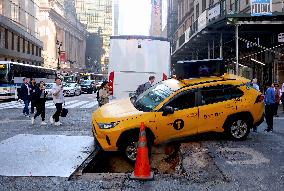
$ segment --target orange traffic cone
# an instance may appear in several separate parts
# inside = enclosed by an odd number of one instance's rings
[[[139,139],[138,145],[136,158],[135,169],[133,173],[132,173],[130,177],[131,179],[142,180],[152,180],[153,178],[153,172],[150,171],[150,169],[148,153],[147,143],[146,134],[144,123],[143,122],[141,123]]]

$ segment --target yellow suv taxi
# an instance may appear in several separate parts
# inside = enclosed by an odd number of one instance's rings
[[[129,160],[134,161],[136,158],[136,149],[139,133],[139,129],[141,122],[145,123],[147,135],[147,140],[149,145],[163,143],[201,133],[210,132],[224,132],[235,140],[242,140],[247,137],[252,127],[255,127],[262,123],[263,119],[264,108],[263,95],[248,84],[249,80],[235,75],[224,74],[223,76],[217,77],[213,77],[199,78],[179,81],[174,79],[159,82],[143,93],[132,103],[129,98],[112,102],[103,106],[95,111],[92,116],[93,131],[96,141],[104,151],[122,151]]]

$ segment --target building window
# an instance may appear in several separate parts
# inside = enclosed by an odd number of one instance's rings
[[[39,48],[39,57],[41,57],[41,48]]]
[[[19,22],[19,10],[20,12],[19,6],[13,3],[11,3],[11,17],[13,21]]]
[[[249,2],[249,0],[246,0],[246,6]]]
[[[31,45],[32,49],[32,55],[34,55],[34,45],[33,44]]]
[[[206,0],[202,0],[202,12],[204,12],[206,8]]]
[[[8,49],[8,29],[5,29],[5,48]]]
[[[3,36],[2,32],[2,28],[0,26],[0,48],[3,48],[2,41]]]
[[[197,4],[196,7],[196,19],[198,19],[199,15],[199,4]]]
[[[14,42],[15,44],[14,39],[14,33],[12,33],[12,34],[11,38],[12,36],[11,41],[11,50],[14,50]]]
[[[28,40],[27,47],[27,53],[30,54],[30,42]]]
[[[17,51],[20,52],[20,39],[21,39],[18,35],[17,42]]]
[[[210,8],[213,7],[214,1],[215,0],[210,0],[209,2],[209,6]]]
[[[25,53],[25,45],[26,47],[25,39],[23,39],[23,53]]]
[[[38,47],[38,46],[36,46],[36,56],[38,56],[38,50],[39,52]]]

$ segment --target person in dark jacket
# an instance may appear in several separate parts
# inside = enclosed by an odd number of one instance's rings
[[[47,92],[45,92],[45,83],[42,81],[41,80],[39,87],[35,87],[34,104],[36,108],[37,111],[34,117],[31,118],[31,122],[33,126],[34,125],[36,117],[37,118],[40,114],[42,119],[41,125],[46,125],[47,123],[45,121],[45,105]]]
[[[136,95],[138,96],[148,89],[151,88],[152,84],[153,85],[155,81],[155,76],[150,76],[149,79],[149,81],[143,84],[139,85],[136,91]]]
[[[24,116],[30,117],[29,116],[29,110],[28,106],[29,108],[30,96],[30,92],[31,88],[30,87],[28,78],[23,78],[23,84],[21,85],[20,96],[20,100],[23,100],[24,103],[24,107],[23,112]]]
[[[270,87],[266,90],[265,99],[265,116],[267,125],[268,125],[267,129],[265,129],[265,131],[270,132],[274,131],[273,130],[273,117],[275,109],[275,94],[274,85],[272,82],[272,84],[268,84],[268,86],[270,85]]]
[[[33,78],[31,78],[31,82],[30,86],[31,90],[31,114],[34,114],[35,102],[36,98],[34,97],[36,97],[36,93],[35,90],[37,87],[36,80]]]

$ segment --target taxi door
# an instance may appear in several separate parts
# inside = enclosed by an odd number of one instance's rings
[[[198,133],[208,132],[211,131],[222,132],[224,131],[223,126],[227,116],[233,113],[237,112],[238,108],[241,98],[240,98],[244,93],[234,86],[224,84],[226,85],[217,85],[206,87],[200,88],[200,104],[199,109],[200,121],[200,125],[198,129]]]
[[[158,142],[163,142],[192,135],[197,133],[198,121],[198,109],[196,99],[196,91],[185,91],[187,92],[182,92],[175,96],[168,102],[158,111],[155,114],[155,120],[156,126],[155,131],[156,138]],[[169,111],[173,108],[172,112]]]

